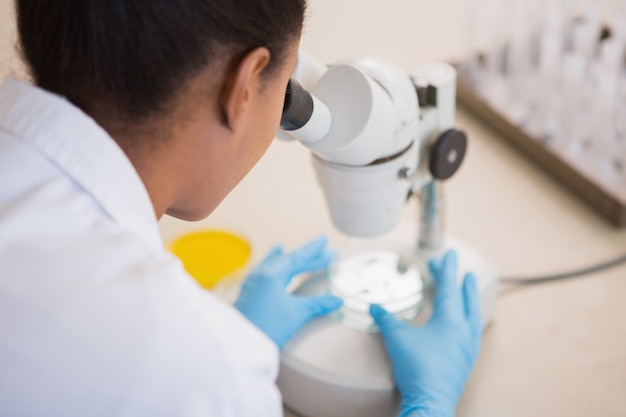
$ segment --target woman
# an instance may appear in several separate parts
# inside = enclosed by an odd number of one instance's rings
[[[281,416],[280,395],[274,384],[278,370],[278,349],[308,321],[339,308],[342,301],[330,295],[305,300],[285,293],[284,285],[293,275],[325,267],[332,255],[321,238],[287,255],[277,248],[249,276],[234,309],[198,288],[176,260],[162,249],[156,221],[165,213],[187,221],[207,217],[265,153],[278,128],[287,82],[295,66],[305,10],[305,0],[82,0],[16,0],[20,48],[35,85],[9,79],[0,90],[0,331],[0,415],[91,416],[134,415]],[[452,254],[430,265],[438,283],[434,313],[428,325],[413,329],[374,305],[371,310],[384,339],[403,400],[401,415],[451,415],[479,351],[481,328],[475,279],[468,275],[461,290],[456,287],[456,256]]]

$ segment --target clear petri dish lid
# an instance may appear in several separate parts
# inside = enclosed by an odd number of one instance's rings
[[[329,292],[344,299],[344,307],[333,316],[348,326],[364,331],[373,332],[378,331],[369,312],[370,304],[378,304],[401,319],[408,321],[413,320],[419,313],[430,296],[431,278],[423,260],[415,255],[411,249],[396,244],[376,242],[364,242],[350,245],[339,251],[339,256],[329,269],[328,274]]]

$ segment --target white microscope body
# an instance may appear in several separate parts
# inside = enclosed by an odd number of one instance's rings
[[[486,325],[493,319],[498,280],[496,271],[483,258],[461,242],[443,234],[441,182],[454,174],[462,162],[466,149],[466,135],[454,129],[456,90],[456,71],[445,63],[434,63],[423,66],[411,77],[394,63],[373,59],[362,59],[338,64],[328,67],[301,53],[296,71],[288,88],[279,138],[298,140],[313,152],[313,164],[335,226],[344,233],[355,238],[375,238],[379,241],[400,242],[414,251],[415,256],[426,258],[439,255],[451,248],[458,251],[461,271],[470,270],[476,274],[481,295],[483,319]],[[379,334],[353,329],[330,316],[309,324],[283,349],[278,384],[287,407],[304,417],[393,417],[398,413],[399,399],[394,387],[390,366]],[[406,201],[414,193],[418,193],[421,202],[418,220],[413,224],[398,226]],[[328,285],[323,277],[313,277],[294,291],[300,295],[309,295],[328,292]]]

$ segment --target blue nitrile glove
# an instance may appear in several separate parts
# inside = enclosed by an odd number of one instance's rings
[[[454,417],[455,406],[464,388],[479,352],[482,335],[482,321],[480,315],[480,302],[475,277],[471,274],[465,275],[462,289],[457,286],[457,256],[455,252],[448,252],[442,260],[431,261],[429,267],[435,281],[435,293],[432,317],[426,325],[417,327],[411,326],[399,320],[380,306],[374,305],[370,306],[370,312],[380,329],[392,366],[394,378],[402,397],[401,417],[441,417]]]
[[[332,295],[324,295],[309,297],[300,297],[287,293],[285,289],[294,276],[302,273],[319,271],[327,267],[330,261],[334,258],[335,254],[326,248],[327,240],[324,236],[290,253],[284,253],[280,246],[274,247],[262,262],[249,275],[243,285],[235,307],[281,348],[299,330],[307,323],[317,317],[325,315],[339,308],[343,303],[342,299]]]

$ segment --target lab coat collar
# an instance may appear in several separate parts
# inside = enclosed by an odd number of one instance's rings
[[[88,192],[114,221],[131,231],[154,247],[162,249],[163,245],[159,232],[156,216],[146,188],[130,161],[114,140],[90,117],[65,99],[23,82],[9,78],[0,89],[0,128],[18,139],[28,143]]]

